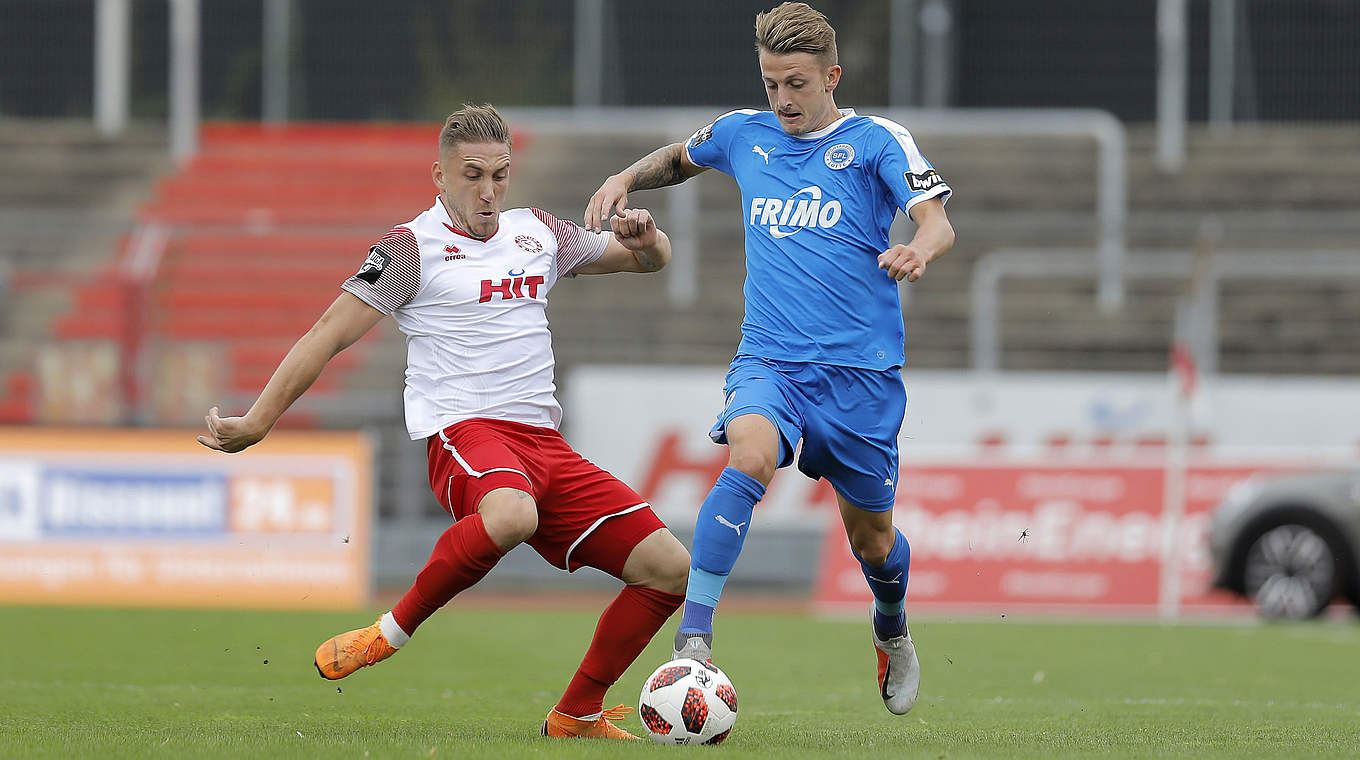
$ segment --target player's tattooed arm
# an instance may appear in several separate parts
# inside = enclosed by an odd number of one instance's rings
[[[606,179],[589,201],[583,217],[583,226],[591,231],[600,232],[611,217],[623,213],[628,207],[628,193],[633,190],[645,190],[675,185],[706,170],[690,161],[682,143],[675,143],[658,149],[639,160],[625,170]]]
[[[665,187],[678,184],[698,172],[685,172],[685,154],[683,144],[675,143],[658,149],[640,159],[622,172],[630,178],[630,190],[644,190]]]
[[[643,272],[654,272],[659,271],[666,266],[669,260],[669,255],[664,256],[657,252],[649,250],[638,250],[631,252]]]

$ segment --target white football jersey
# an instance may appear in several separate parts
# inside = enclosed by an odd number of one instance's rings
[[[513,209],[500,213],[499,228],[487,241],[479,240],[456,230],[438,197],[434,205],[410,222],[397,226],[375,244],[358,272],[341,287],[394,319],[407,338],[408,352],[404,397],[408,431],[413,439],[425,438],[457,422],[473,418],[508,420],[536,426],[558,428],[562,412],[555,398],[554,361],[546,309],[548,292],[559,279],[602,256],[611,233],[593,233],[538,209]]]

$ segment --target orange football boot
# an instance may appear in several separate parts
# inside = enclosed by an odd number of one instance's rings
[[[630,707],[620,705],[603,711],[600,717],[592,721],[583,720],[562,714],[555,709],[550,711],[544,721],[541,732],[543,736],[561,738],[589,738],[635,740],[642,739],[615,725],[611,721],[621,720],[634,710]]]
[[[391,656],[398,650],[391,646],[382,634],[379,621],[370,626],[340,634],[324,642],[316,651],[315,664],[321,676],[331,680],[343,678],[364,667],[373,665]]]

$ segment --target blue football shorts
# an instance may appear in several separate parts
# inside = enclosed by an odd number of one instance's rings
[[[716,443],[726,443],[726,427],[734,418],[753,413],[767,417],[780,432],[779,468],[791,465],[798,440],[804,442],[797,468],[811,479],[825,478],[850,503],[868,511],[885,511],[893,507],[898,471],[898,437],[908,401],[900,369],[874,370],[814,363],[776,361],[741,354],[733,360],[725,381],[726,404],[709,435]]]

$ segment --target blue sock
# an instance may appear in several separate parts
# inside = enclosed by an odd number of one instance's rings
[[[900,531],[894,529],[895,541],[884,564],[880,567],[874,567],[858,557],[863,572],[873,594],[875,611],[873,623],[881,639],[891,638],[899,634],[906,624],[904,606],[910,562],[910,549],[908,541]]]
[[[700,509],[694,534],[691,569],[683,614],[679,629],[681,633],[711,634],[713,615],[726,580],[737,560],[749,529],[754,505],[764,496],[765,488],[758,480],[729,466],[723,470]]]

